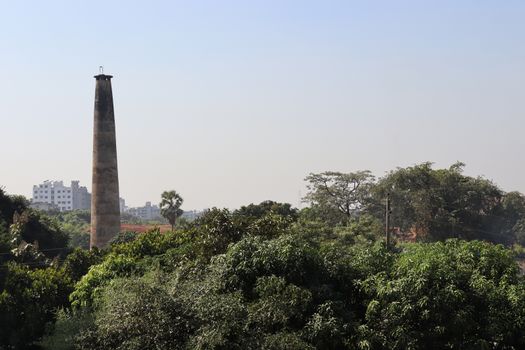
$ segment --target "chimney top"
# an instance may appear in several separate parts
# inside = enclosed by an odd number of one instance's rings
[[[100,75],[96,75],[93,77],[97,80],[109,80],[114,77],[112,75],[98,74]]]

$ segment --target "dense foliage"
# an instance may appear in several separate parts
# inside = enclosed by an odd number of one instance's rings
[[[524,347],[525,285],[511,251],[488,243],[453,240],[435,243],[401,244],[393,251],[387,251],[381,242],[375,243],[363,234],[363,227],[371,227],[368,221],[332,231],[329,235],[312,236],[305,223],[270,212],[252,220],[250,224],[226,210],[213,209],[186,231],[163,234],[152,232],[137,237],[131,241],[113,246],[102,263],[93,267],[77,284],[71,298],[73,308],[60,314],[53,333],[41,343],[51,349],[57,344],[70,344],[64,348],[135,349],[151,348],[168,349],[375,349],[518,348]]]
[[[503,247],[487,243],[450,240],[445,242],[401,245],[396,251],[387,251],[381,243],[362,243],[349,246],[338,239],[329,244],[322,244],[301,235],[292,224],[288,232],[269,239],[261,235],[247,234],[216,255],[207,256],[208,249],[199,249],[212,226],[191,234],[184,240],[177,234],[148,233],[112,249],[101,264],[94,266],[77,284],[71,298],[73,309],[61,313],[53,334],[42,342],[49,348],[60,343],[79,349],[315,349],[432,349],[455,348],[498,348],[519,349],[525,346],[525,286],[511,252]]]
[[[454,349],[525,349],[525,283],[515,257],[525,257],[525,249],[519,245],[525,241],[525,198],[518,192],[505,193],[488,180],[463,176],[460,164],[436,170],[426,163],[394,171],[376,181],[367,171],[348,175],[332,172],[309,176],[318,186],[311,185],[307,198],[312,205],[300,211],[287,204],[270,201],[244,206],[234,211],[212,208],[196,220],[179,225],[175,231],[164,233],[155,230],[142,234],[123,232],[114,239],[110,247],[101,251],[68,248],[68,241],[85,234],[88,212],[58,213],[52,218],[28,208],[24,198],[0,194],[0,349]],[[392,220],[401,232],[414,232],[416,243],[398,238],[394,246],[387,250],[382,241],[383,198],[389,192],[393,206]]]
[[[89,249],[89,239],[91,215],[89,211],[83,210],[73,210],[73,211],[50,213],[60,226],[61,230],[69,235],[69,247],[77,247],[85,249]]]
[[[0,188],[0,348],[22,348],[31,343],[43,335],[46,325],[54,320],[57,307],[65,307],[69,305],[68,296],[73,290],[73,282],[68,273],[57,267],[59,259],[67,253],[68,236],[63,232],[55,221],[39,212],[34,211],[28,208],[28,203],[24,198],[16,196],[8,196]]]
[[[346,224],[350,218],[367,213],[381,220],[384,216],[384,204],[388,194],[391,201],[391,223],[403,233],[413,236],[418,240],[435,241],[451,238],[486,240],[507,245],[525,242],[525,196],[518,192],[506,193],[492,182],[481,177],[471,177],[463,174],[464,163],[457,163],[446,169],[433,169],[431,163],[424,163],[410,167],[396,169],[375,182],[367,171],[347,174],[332,172],[317,174],[310,174],[306,179],[309,183],[310,190],[305,199],[312,206],[308,210],[313,215],[333,224],[341,223]]]

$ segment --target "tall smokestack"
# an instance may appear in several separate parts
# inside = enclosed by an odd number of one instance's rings
[[[91,219],[91,231],[90,248],[96,247],[101,248],[105,247],[111,239],[119,233],[120,229],[119,191],[114,113],[111,81],[112,75],[99,74],[95,76],[96,82],[94,114],[93,155],[92,186]]]

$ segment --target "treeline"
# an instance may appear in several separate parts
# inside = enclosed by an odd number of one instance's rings
[[[464,163],[457,163],[446,169],[433,169],[431,163],[425,163],[415,166],[393,170],[378,180],[368,171],[349,173],[328,172],[317,174],[311,174],[307,177],[309,192],[305,199],[312,205],[307,211],[313,211],[313,218],[321,218],[332,225],[345,224],[364,214],[368,214],[381,221],[385,214],[385,200],[389,195],[391,203],[391,224],[404,233],[411,233],[420,241],[435,241],[451,238],[470,240],[478,239],[509,245],[514,243],[525,244],[525,196],[519,192],[505,192],[491,181],[481,177],[476,178],[463,175]]]
[[[112,247],[100,262],[79,280],[70,296],[71,308],[61,310],[52,333],[40,343],[47,349],[427,349],[459,348],[519,349],[525,346],[525,287],[512,253],[504,247],[476,241],[449,240],[445,242],[401,245],[388,251],[381,242],[374,242],[360,235],[360,227],[332,231],[270,212],[260,217],[238,217],[236,213],[215,209],[210,211],[193,226],[170,234],[151,232]]]
[[[144,234],[123,233],[104,251],[67,248],[67,225],[82,216],[78,213],[54,220],[28,208],[24,198],[0,194],[0,349],[406,349],[525,349],[525,282],[516,263],[516,252],[522,252],[520,245],[525,208],[523,195],[516,192],[506,193],[488,180],[463,176],[460,164],[436,170],[426,163],[408,168],[398,169],[377,180],[367,171],[345,174],[331,172],[308,175],[308,207],[299,211],[287,204],[269,201],[242,207],[237,210],[211,209],[194,222],[182,222],[175,231],[163,234],[155,231]],[[392,222],[399,232],[410,233],[421,243],[398,242],[388,250],[383,243],[384,200],[388,192],[392,201]],[[514,244],[513,250],[490,242]]]

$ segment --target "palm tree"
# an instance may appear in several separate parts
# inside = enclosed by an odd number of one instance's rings
[[[164,191],[161,196],[161,204],[160,202],[161,215],[168,220],[171,225],[173,232],[177,218],[183,214],[183,210],[179,208],[183,204],[183,199],[176,191],[173,190],[169,191]]]

